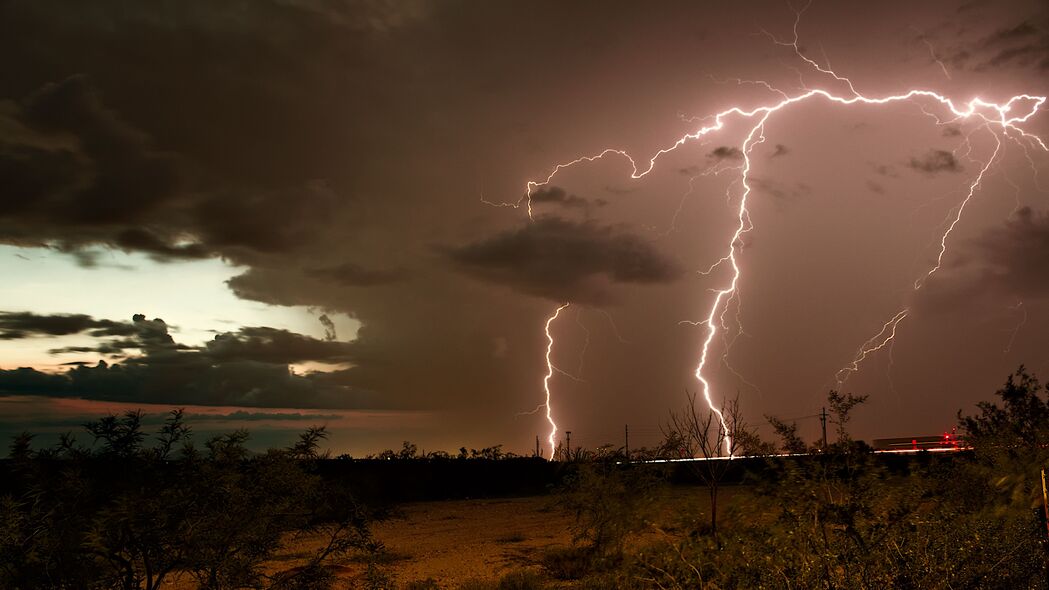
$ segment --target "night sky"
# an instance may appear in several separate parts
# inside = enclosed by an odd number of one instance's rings
[[[721,260],[735,231],[747,163],[749,230],[737,242],[738,290],[722,309],[705,371],[716,404],[737,395],[752,425],[769,415],[797,421],[805,437],[817,437],[815,414],[858,348],[903,309],[895,337],[860,363],[843,388],[871,398],[853,420],[854,435],[865,439],[941,433],[993,392],[1020,363],[1049,379],[1049,152],[1025,133],[1049,138],[1049,104],[1009,130],[977,116],[958,120],[938,101],[919,97],[884,105],[842,105],[816,96],[771,114],[746,157],[740,149],[757,120],[727,115],[723,127],[660,157],[649,174],[634,180],[629,160],[615,153],[554,172],[556,165],[611,148],[628,152],[644,170],[653,155],[735,105],[747,111],[816,88],[849,99],[850,85],[818,69],[833,70],[871,98],[929,89],[963,105],[974,97],[1002,105],[1015,95],[1049,96],[1049,9],[1044,2],[814,2],[800,18],[794,50],[795,11],[786,2],[459,2],[291,0],[153,2],[0,0],[0,435],[37,431],[40,445],[98,415],[140,407],[154,425],[170,407],[185,407],[197,435],[248,427],[258,448],[285,444],[307,424],[328,424],[333,451],[361,455],[412,440],[427,450],[496,445],[525,453],[550,432],[544,415],[545,323],[558,307],[569,302],[552,324],[552,411],[575,445],[621,444],[623,424],[631,424],[631,445],[656,444],[661,421],[702,386],[694,375],[707,329],[701,322],[733,273]],[[965,201],[937,271],[915,287],[936,264],[943,236]],[[1033,100],[1020,100],[1011,116],[1031,111]]]

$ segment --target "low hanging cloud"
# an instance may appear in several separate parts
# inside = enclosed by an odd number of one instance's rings
[[[203,259],[214,255],[213,251],[198,243],[174,244],[150,231],[140,228],[129,228],[116,234],[113,239],[113,245],[125,251],[138,251],[150,255],[154,260],[193,259]]]
[[[216,335],[214,339],[206,344],[201,353],[218,362],[241,361],[251,361],[285,365],[309,361],[332,363],[341,363],[353,360],[353,344],[331,340],[320,340],[285,330],[266,327],[246,327],[238,331]]]
[[[107,320],[97,320],[88,315],[80,314],[38,314],[30,312],[13,312],[5,311],[0,313],[0,340],[10,340],[26,338],[37,336],[62,336],[89,332],[95,335],[114,335],[127,329],[126,323]],[[128,329],[127,334],[132,333]]]
[[[559,301],[571,301],[599,305],[613,301],[612,284],[652,284],[673,282],[683,274],[680,267],[672,260],[661,253],[648,241],[614,227],[602,226],[589,222],[578,223],[554,217],[545,217],[524,226],[481,241],[448,250],[447,255],[461,272],[486,281],[507,286],[520,292]]]
[[[30,368],[0,371],[0,394],[38,395],[124,402],[262,407],[345,408],[377,407],[382,404],[374,394],[353,385],[353,368],[297,375],[288,368],[292,363],[317,362],[335,365],[352,362],[356,356],[354,343],[321,340],[284,330],[266,327],[249,327],[217,335],[203,346],[193,347],[177,343],[168,332],[168,325],[162,319],[148,319],[139,313],[129,322],[96,319],[82,315],[43,315],[1,312],[0,329],[7,339],[84,334],[100,339],[94,345],[53,349],[54,354],[94,353],[119,358],[119,362],[90,364],[80,361],[69,361],[70,370],[60,373],[47,373]]]
[[[917,171],[931,175],[943,172],[957,173],[963,171],[963,167],[951,152],[943,150],[932,149],[919,158],[917,157],[912,157],[907,164],[908,167]]]

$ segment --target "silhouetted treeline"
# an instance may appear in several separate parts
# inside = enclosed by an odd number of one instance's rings
[[[248,433],[240,431],[208,439],[201,449],[193,445],[181,411],[175,410],[154,438],[142,431],[139,412],[107,417],[85,425],[95,444],[81,446],[73,436],[64,436],[56,447],[33,451],[31,435],[18,436],[11,446],[7,490],[0,501],[0,588],[22,590],[41,588],[155,590],[176,574],[193,579],[201,589],[214,590],[238,588],[323,589],[334,581],[329,559],[357,551],[369,556],[382,548],[371,539],[368,523],[374,516],[343,488],[332,485],[316,474],[317,447],[325,435],[323,428],[310,428],[294,446],[253,456],[244,446]],[[304,557],[305,564],[280,572],[262,568],[291,534],[321,535],[325,540],[320,549]]]

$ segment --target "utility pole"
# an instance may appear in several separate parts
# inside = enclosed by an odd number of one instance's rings
[[[536,435],[535,440],[536,447],[535,456],[538,458],[542,456],[541,453],[539,437],[540,436]]]
[[[630,459],[629,436],[629,426],[624,424],[624,428],[625,446],[624,445],[625,453],[625,457],[628,462]]]
[[[827,414],[824,406],[821,410],[820,418],[822,427],[822,439],[821,452],[825,453],[827,449],[827,429],[826,431]]]
[[[571,450],[570,441],[571,431],[566,431],[566,454],[569,459],[571,458]]]

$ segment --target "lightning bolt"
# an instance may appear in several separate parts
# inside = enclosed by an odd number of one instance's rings
[[[548,317],[544,329],[547,340],[547,345],[545,358],[547,367],[547,373],[543,380],[543,387],[545,395],[545,400],[544,404],[546,412],[546,417],[551,429],[547,440],[550,447],[550,458],[554,457],[556,435],[558,428],[553,416],[551,404],[551,396],[550,381],[556,371],[561,372],[553,363],[551,357],[554,344],[554,339],[551,333],[551,327],[562,311],[569,306],[569,303],[565,303],[556,308],[552,315]]]
[[[535,218],[531,198],[537,189],[549,184],[562,170],[614,156],[626,159],[631,169],[629,178],[636,180],[648,175],[661,157],[687,144],[719,131],[733,118],[753,122],[739,148],[744,156],[739,180],[742,187],[736,212],[736,225],[728,240],[727,253],[702,274],[709,274],[726,264],[731,270],[729,279],[716,293],[703,321],[682,321],[706,329],[694,375],[701,385],[704,399],[726,433],[725,452],[732,457],[733,439],[722,411],[714,402],[712,386],[705,373],[711,349],[728,306],[736,298],[742,272],[738,257],[744,246],[743,236],[753,228],[747,205],[752,188],[749,182],[752,165],[750,153],[754,146],[764,141],[764,126],[771,116],[793,105],[816,99],[844,106],[864,105],[879,106],[922,99],[946,109],[954,121],[977,119],[989,130],[996,126],[1006,136],[1021,144],[1025,152],[1027,145],[1049,151],[1043,139],[1023,130],[1020,126],[1032,118],[1046,102],[1047,97],[1027,94],[1015,95],[1002,105],[976,97],[960,105],[950,98],[932,90],[916,88],[897,94],[870,96],[860,93],[850,79],[835,72],[828,63],[826,68],[805,55],[798,46],[798,24],[806,8],[796,12],[792,41],[782,41],[766,31],[762,31],[776,44],[792,48],[797,57],[816,70],[848,88],[849,94],[843,95],[821,88],[802,87],[796,94],[789,94],[763,82],[753,82],[766,87],[779,97],[775,102],[751,108],[731,106],[711,116],[693,120],[709,122],[658,150],[643,165],[624,149],[606,148],[591,155],[585,155],[555,165],[544,179],[527,181],[524,194],[517,202],[488,204],[517,208],[525,204],[530,220]],[[905,307],[882,325],[880,331],[860,346],[852,362],[835,374],[840,384],[855,372],[868,356],[893,342],[899,325],[911,311]],[[960,221],[966,207],[979,188],[985,174],[1001,152],[1001,139],[992,131],[996,141],[994,153],[984,164],[940,239],[940,249],[935,266],[913,284],[917,291],[941,266],[950,235]],[[558,308],[546,322],[548,371],[545,381],[547,418],[552,428],[549,440],[552,449],[557,428],[551,415],[549,381],[555,370],[549,359],[553,344],[550,326],[567,304]]]
[[[1003,352],[1005,354],[1009,353],[1019,332],[1027,322],[1028,317],[1028,313],[1022,300],[1018,300],[1017,304],[1008,308],[1012,310],[1021,312],[1021,318],[1012,331],[1010,338]]]
[[[950,81],[952,78],[946,66],[942,60],[937,54],[932,44],[926,35],[921,31],[913,26],[911,26],[911,29],[919,34],[918,39],[925,45],[928,50],[931,60],[939,66],[944,76]]]
[[[986,173],[1000,153],[1001,142],[997,135],[991,132],[997,143],[993,153],[983,165],[974,180],[970,183],[968,193],[954,210],[953,216],[939,240],[940,248],[934,265],[921,277],[913,283],[913,292],[919,291],[928,279],[941,268],[946,251],[948,239],[961,219],[966,207],[975,195]],[[880,331],[860,346],[851,362],[837,372],[835,377],[839,388],[843,386],[851,374],[855,373],[868,356],[884,348],[894,341],[899,324],[908,316],[911,310],[905,307],[897,312],[890,320],[883,325]]]
[[[576,371],[576,375],[582,375],[585,363],[586,353],[590,345],[591,333],[590,331],[582,321],[581,317],[582,309],[578,309],[575,320],[578,326],[583,332],[585,336],[583,346],[580,352],[578,367]]]

